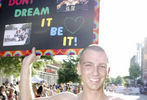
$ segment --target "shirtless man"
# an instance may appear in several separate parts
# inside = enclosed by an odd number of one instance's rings
[[[32,49],[32,54],[24,58],[21,71],[21,100],[123,100],[121,99],[116,97],[106,96],[103,89],[104,87],[104,82],[108,73],[109,73],[110,69],[107,65],[108,63],[108,59],[106,54],[104,50],[100,47],[96,45],[91,45],[84,49],[80,56],[80,60],[78,65],[77,66],[77,72],[80,76],[81,75],[83,83],[84,83],[83,88],[83,92],[80,93],[76,95],[71,93],[62,93],[58,95],[50,97],[40,98],[34,98],[31,86],[31,64],[38,59],[39,59],[39,57],[35,55],[35,48]]]

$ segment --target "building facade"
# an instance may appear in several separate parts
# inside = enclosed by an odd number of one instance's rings
[[[44,80],[47,84],[48,82],[48,85],[58,84],[57,83],[58,78],[57,71],[59,69],[60,65],[46,65],[48,66],[44,67],[44,70],[37,73],[38,74],[34,76],[39,78],[37,79],[41,79]],[[2,77],[1,75],[1,71],[0,73],[0,87],[3,83],[7,82],[15,84],[17,80],[16,80],[14,76],[8,77]],[[19,81],[19,78],[18,79]]]
[[[57,71],[59,68],[59,67],[52,65],[47,65],[46,69],[45,67],[44,70],[39,72],[37,76],[42,79],[46,81],[47,84],[48,82],[48,85],[58,84],[57,83],[58,78]]]
[[[145,38],[144,45],[144,60],[143,73],[143,83],[147,85],[147,38]]]
[[[141,79],[143,83],[143,72],[144,68],[143,70],[144,66],[144,48],[143,43],[137,43],[136,46],[137,46],[136,53],[136,59],[135,59],[137,64],[140,66],[141,72]]]
[[[136,63],[138,63],[141,68],[143,65],[143,58],[144,60],[143,53],[143,44],[139,43],[135,44],[137,45],[136,56]]]

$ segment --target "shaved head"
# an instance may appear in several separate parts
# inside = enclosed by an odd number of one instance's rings
[[[97,45],[94,44],[90,45],[88,47],[84,48],[80,55],[80,64],[83,58],[83,54],[84,55],[86,51],[91,50],[93,50],[97,52],[102,52],[106,54],[103,48]]]

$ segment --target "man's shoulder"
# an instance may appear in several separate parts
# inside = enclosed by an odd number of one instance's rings
[[[56,95],[48,97],[44,97],[32,99],[35,100],[77,100],[77,96],[75,94],[68,92],[62,92],[64,93],[60,93]]]
[[[110,96],[108,100],[125,100],[123,98],[111,96],[111,98]]]
[[[77,95],[74,94],[69,92],[64,92],[62,93],[61,93],[51,98],[53,99],[50,100],[77,100]]]

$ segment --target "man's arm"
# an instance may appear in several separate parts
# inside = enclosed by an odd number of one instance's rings
[[[32,63],[40,58],[39,56],[36,56],[35,52],[35,48],[32,49],[32,54],[24,58],[22,65],[21,71],[20,82],[20,90],[21,100],[76,100],[77,96],[73,95],[75,94],[69,93],[62,93],[58,95],[54,96],[47,97],[35,98],[34,97],[33,91],[32,90],[31,75],[31,70],[32,72],[31,68],[31,65]]]
[[[32,91],[31,76],[31,64],[35,61],[41,57],[37,56],[36,56],[35,52],[35,48],[32,49],[32,54],[24,58],[23,62],[22,63],[21,73],[20,80],[20,90],[21,100],[32,100],[34,97],[34,95]]]

